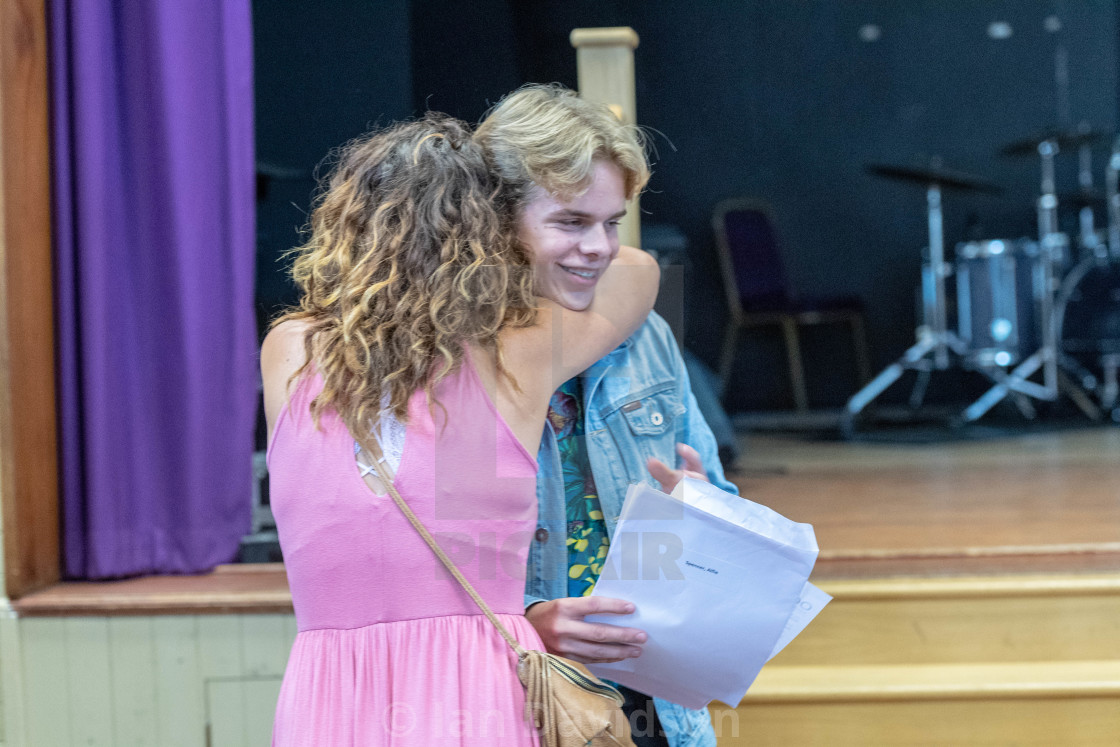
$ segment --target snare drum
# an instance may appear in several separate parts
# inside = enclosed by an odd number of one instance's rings
[[[1010,366],[1031,352],[1036,345],[1038,325],[1033,301],[1039,255],[1038,243],[1027,239],[1013,240],[995,239],[957,244],[955,255],[958,336],[964,344],[972,361],[981,365]]]

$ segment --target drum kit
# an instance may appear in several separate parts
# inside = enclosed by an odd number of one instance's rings
[[[951,260],[946,257],[942,217],[942,191],[951,190],[998,192],[1000,187],[978,176],[946,168],[939,159],[922,168],[868,163],[867,171],[881,177],[925,185],[928,228],[928,260],[923,261],[921,289],[922,309],[916,343],[848,400],[841,422],[845,434],[853,434],[859,413],[910,370],[918,372],[909,403],[913,410],[922,405],[932,372],[955,368],[976,371],[990,380],[991,387],[953,419],[957,425],[977,420],[1002,400],[1010,400],[1026,418],[1036,417],[1035,401],[1054,402],[1065,396],[1091,419],[1120,418],[1120,138],[1116,139],[1106,171],[1107,230],[1096,229],[1094,208],[1105,201],[1093,191],[1090,146],[1106,134],[1085,126],[1050,130],[1005,146],[1000,152],[1007,157],[1037,155],[1042,179],[1036,204],[1038,237],[959,242]],[[1058,195],[1054,162],[1062,149],[1079,149],[1079,191]],[[1059,228],[1059,202],[1078,208],[1078,233],[1073,240]],[[950,328],[947,281],[954,280],[956,328]]]

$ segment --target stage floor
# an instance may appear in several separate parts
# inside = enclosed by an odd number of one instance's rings
[[[1034,573],[1120,570],[1120,428],[1113,425],[985,440],[922,444],[808,441],[792,436],[750,433],[744,440],[745,452],[731,478],[745,497],[766,505],[795,520],[813,524],[821,551],[813,579],[827,579],[1005,573]]]

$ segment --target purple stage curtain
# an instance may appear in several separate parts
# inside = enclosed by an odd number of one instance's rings
[[[122,1],[50,0],[52,126],[64,572],[70,578],[106,578],[140,574],[199,572],[235,558],[240,537],[249,530],[252,451],[257,392],[255,320],[253,306],[255,220],[251,0],[156,0]]]

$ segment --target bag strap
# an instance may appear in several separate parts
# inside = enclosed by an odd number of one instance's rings
[[[406,517],[452,575],[460,584],[514,651],[520,660],[525,657],[526,651],[510,634],[493,613],[489,607],[439,546],[428,531],[415,515],[396,489],[392,481],[387,477],[383,466],[379,459],[373,458],[373,464],[381,481]]]

